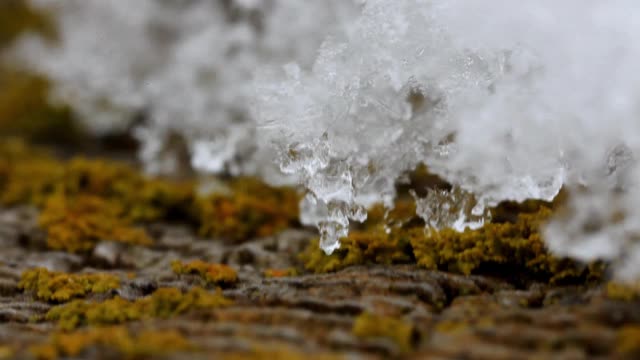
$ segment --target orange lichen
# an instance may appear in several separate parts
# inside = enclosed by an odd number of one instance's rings
[[[117,297],[101,302],[92,302],[77,300],[52,308],[46,315],[47,320],[57,321],[58,325],[61,329],[68,330],[74,329],[80,326],[88,325],[92,326],[118,324],[135,320],[155,318],[167,318],[193,311],[205,311],[220,307],[231,305],[232,301],[224,297],[219,290],[214,293],[209,292],[201,288],[196,287],[184,293],[174,288],[160,288],[149,296],[134,301],[130,301]]]
[[[143,230],[133,227],[124,215],[124,209],[115,202],[111,202],[99,197],[88,195],[71,198],[60,195],[49,198],[39,218],[39,223],[47,232],[47,244],[51,249],[64,250],[70,252],[80,252],[92,250],[100,240],[109,240],[128,244],[143,245],[150,245],[152,241]]]
[[[264,276],[268,278],[274,278],[291,277],[296,276],[298,275],[298,271],[294,268],[288,268],[286,269],[266,269],[264,272]]]
[[[71,274],[56,272],[51,272],[44,268],[35,268],[23,272],[18,286],[22,289],[33,293],[36,298],[45,301],[64,302],[74,298],[83,297],[93,293],[103,293],[118,288],[120,284],[119,278],[113,275],[97,273],[77,274]]]
[[[196,349],[183,335],[174,330],[145,330],[133,333],[123,326],[114,326],[115,327],[93,328],[85,329],[69,333],[58,332],[53,334],[47,343],[35,346],[30,350],[37,359],[51,360],[63,357],[77,357],[90,348],[101,348],[117,352],[118,357],[128,359],[150,358],[168,353],[192,350]]]
[[[200,260],[195,260],[188,263],[184,263],[178,260],[171,262],[172,271],[178,275],[183,274],[189,274],[198,275],[205,280],[207,284],[211,284],[227,286],[235,284],[237,281],[237,274],[235,270],[228,265],[207,263]]]
[[[418,333],[412,324],[399,319],[385,316],[381,316],[368,313],[363,313],[356,318],[352,328],[352,333],[356,336],[362,338],[386,338],[393,341],[397,346],[399,351],[405,353],[411,351],[417,339]]]

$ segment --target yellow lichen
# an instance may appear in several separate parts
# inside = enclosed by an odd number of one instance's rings
[[[0,345],[0,360],[9,359],[14,358],[14,350],[11,346],[7,345]]]
[[[35,268],[23,272],[18,286],[22,289],[33,293],[36,298],[45,301],[63,302],[76,298],[83,297],[93,293],[103,293],[118,288],[120,284],[118,276],[97,273],[93,274],[69,274],[57,272],[51,272],[44,268]]]
[[[275,189],[253,178],[239,178],[230,182],[231,194],[224,194],[216,193],[201,197],[196,204],[196,211],[200,224],[200,235],[218,237],[237,242],[247,240],[256,237],[269,236],[289,227],[297,225],[298,219],[298,209],[299,197],[294,189],[283,187]]]
[[[380,227],[382,223],[388,227],[396,227],[403,226],[416,218],[416,208],[415,201],[410,198],[398,199],[395,203],[393,209],[386,209],[383,204],[374,204],[368,211],[367,219],[365,223],[365,228],[373,228]]]
[[[224,286],[228,286],[237,283],[237,274],[235,270],[228,265],[207,263],[200,260],[195,260],[188,263],[184,263],[178,260],[171,262],[172,271],[178,275],[185,274],[199,275],[208,284],[212,284]]]
[[[195,346],[176,330],[145,330],[135,333],[122,326],[91,328],[69,333],[60,332],[52,334],[48,342],[31,348],[32,353],[37,359],[51,360],[63,357],[77,357],[87,350],[95,347],[119,352],[118,357],[129,359],[151,358],[155,356],[159,356],[174,352],[195,350]]]
[[[340,354],[322,353],[315,352],[311,353],[307,352],[302,352],[286,347],[281,346],[276,348],[270,347],[258,347],[247,352],[226,354],[222,359],[229,360],[270,360],[274,359],[293,360],[332,360],[345,359],[345,356]]]
[[[47,320],[57,321],[59,328],[66,330],[71,330],[84,325],[107,325],[124,323],[130,321],[139,320],[142,316],[139,308],[131,305],[131,302],[116,296],[115,298],[106,300],[99,303],[89,302],[81,300],[74,300],[64,305],[55,307],[49,310],[46,316]]]
[[[552,214],[551,209],[543,206],[535,212],[524,212],[517,215],[515,222],[490,223],[477,230],[468,229],[462,232],[458,232],[452,229],[445,229],[438,231],[423,231],[415,229],[407,233],[409,237],[418,264],[429,269],[441,269],[466,274],[470,274],[491,266],[505,268],[535,277],[549,279],[552,283],[587,277],[590,267],[582,266],[566,259],[557,258],[548,252],[539,232],[542,225]]]
[[[640,282],[632,283],[622,283],[611,281],[606,284],[606,296],[611,299],[623,301],[632,301],[640,299]]]
[[[207,310],[231,305],[233,302],[229,299],[224,297],[219,289],[214,293],[209,292],[202,288],[196,287],[183,294],[180,290],[173,288],[163,288],[159,289],[150,296],[136,301],[134,304],[140,307],[144,316],[167,318],[188,312],[194,310]]]
[[[247,240],[254,237],[267,236],[298,224],[298,193],[292,188],[273,188],[255,179],[247,178],[234,179],[228,182],[229,193],[217,193],[206,195],[197,195],[193,181],[178,181],[148,178],[132,167],[118,162],[77,158],[64,162],[32,149],[19,141],[7,144],[0,143],[0,156],[0,203],[6,205],[31,204],[44,209],[40,223],[50,235],[49,243],[52,248],[75,252],[90,251],[98,240],[113,240],[127,243],[146,244],[151,243],[140,230],[135,229],[133,225],[161,221],[180,222],[198,227],[203,236],[220,237],[236,241]]]
[[[352,333],[356,336],[362,338],[385,338],[393,341],[401,352],[409,352],[413,347],[418,334],[413,325],[400,319],[385,316],[381,316],[368,313],[363,313],[356,318],[352,328]]]
[[[447,333],[453,333],[462,331],[463,332],[469,330],[469,324],[465,322],[456,320],[445,320],[437,323],[434,329],[436,332]]]
[[[21,70],[11,69],[0,64],[0,137],[15,136],[39,143],[45,143],[49,144],[57,142],[69,145],[77,144],[81,142],[83,131],[78,125],[70,109],[62,105],[53,105],[48,102],[48,95],[50,86],[47,80],[39,76],[31,74]],[[4,16],[0,9],[0,18]]]
[[[40,143],[77,144],[80,140],[83,132],[75,120],[69,106],[53,104],[48,101],[50,84],[46,78],[21,69],[19,65],[9,65],[10,61],[1,61],[0,68],[0,138],[10,136],[16,136]],[[28,0],[2,0],[0,4],[0,58],[5,50],[10,48],[17,39],[28,32],[39,35],[43,38],[49,40],[55,40],[56,36],[55,25],[48,14],[31,6]]]
[[[408,211],[409,206],[403,205],[392,218],[382,215],[380,208],[363,230],[352,230],[348,237],[341,239],[341,247],[327,257],[319,248],[316,240],[300,256],[307,270],[320,273],[335,271],[351,265],[413,263],[429,269],[438,269],[465,274],[501,271],[526,279],[548,280],[552,282],[589,281],[602,279],[604,272],[600,263],[582,265],[567,259],[558,258],[549,253],[541,237],[540,228],[552,214],[553,204],[536,201],[528,201],[521,204],[513,203],[504,203],[493,209],[496,216],[495,221],[475,230],[467,229],[461,233],[451,229],[434,230],[425,229],[424,223],[410,217]]]
[[[50,143],[55,141],[68,144],[77,141],[81,132],[67,106],[49,104],[48,97],[50,84],[45,78],[14,67],[8,66],[6,61],[0,65],[0,136],[19,136],[33,141]],[[48,15],[30,6],[29,0],[5,0],[0,3],[0,53],[11,46],[19,37],[29,31],[36,33],[50,40],[55,39],[56,29]]]
[[[427,268],[440,268],[468,274],[479,267],[482,263],[503,263],[512,262],[531,267],[544,264],[546,254],[543,242],[538,232],[539,225],[550,215],[550,210],[546,209],[534,215],[520,214],[516,223],[491,223],[477,230],[467,230],[460,232],[450,229],[422,232],[413,230],[409,235],[418,263]]]
[[[43,209],[40,218],[40,224],[47,232],[49,246],[53,249],[75,252],[90,251],[99,240],[110,240],[133,244],[148,245],[152,243],[143,230],[135,228],[134,224],[156,221],[183,221],[189,224],[195,223],[190,214],[193,203],[193,185],[189,183],[147,178],[132,167],[116,162],[75,158],[68,162],[58,161],[43,151],[33,148],[18,139],[0,143],[0,205],[32,204]]]
[[[55,192],[57,187],[57,182],[61,177],[64,171],[63,166],[41,149],[29,146],[25,142],[15,138],[6,139],[0,143],[0,205],[8,205],[27,204],[42,205],[51,194]]]
[[[319,248],[317,240],[311,242],[307,248],[299,257],[304,263],[306,269],[317,273],[332,272],[352,265],[371,264],[385,264],[408,263],[413,260],[410,245],[408,238],[392,234],[388,234],[382,229],[362,232],[358,231],[352,231],[349,236],[340,240],[341,246],[330,255],[326,255]]]
[[[119,203],[123,210],[122,217],[132,221],[143,222],[165,219],[170,215],[174,216],[178,213],[184,217],[193,200],[193,184],[148,178],[132,167],[125,164],[96,159],[75,158],[66,164],[63,182],[65,193],[69,195],[88,194],[101,197]]]
[[[626,325],[619,329],[617,333],[617,338],[615,350],[617,353],[622,354],[628,356],[637,356],[633,358],[640,356],[640,326],[636,325]]]
[[[69,330],[86,325],[105,325],[118,324],[135,320],[154,318],[167,318],[193,311],[205,311],[220,307],[231,305],[232,301],[224,297],[220,291],[211,293],[201,288],[196,287],[184,293],[174,288],[160,288],[149,296],[134,301],[130,301],[117,297],[101,302],[91,302],[78,300],[52,308],[46,315],[47,320],[56,321],[61,329]]]
[[[143,230],[133,227],[124,215],[124,210],[117,202],[109,202],[102,198],[89,195],[85,195],[75,198],[71,198],[61,195],[49,198],[39,218],[39,223],[47,232],[47,244],[51,249],[64,250],[70,252],[80,252],[92,250],[100,240],[109,240],[128,244],[143,245],[150,245],[152,241]]]
[[[5,205],[32,204],[40,207],[44,205],[47,199],[53,196],[61,196],[72,198],[87,195],[98,197],[106,201],[116,203],[121,207],[122,216],[128,220],[138,222],[147,222],[175,217],[182,221],[188,217],[194,202],[193,184],[189,182],[180,182],[161,179],[148,178],[133,167],[119,162],[77,157],[67,162],[59,161],[42,150],[28,145],[22,141],[14,139],[0,143],[0,194],[0,202]]]
[[[46,13],[39,11],[31,6],[28,0],[3,0],[0,4],[0,49],[8,46],[17,38],[26,31],[32,31],[37,32],[49,38],[53,38],[55,34],[55,28],[49,17]]]

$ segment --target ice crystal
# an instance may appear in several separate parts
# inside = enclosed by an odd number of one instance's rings
[[[416,213],[424,220],[427,227],[437,230],[447,228],[452,228],[458,231],[464,231],[466,228],[475,229],[482,227],[486,221],[491,219],[490,212],[483,204],[476,201],[473,195],[456,187],[450,190],[446,190],[434,189],[430,190],[424,198],[419,198],[413,190],[412,195],[416,202]]]

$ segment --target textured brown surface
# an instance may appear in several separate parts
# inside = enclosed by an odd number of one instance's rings
[[[236,354],[258,358],[266,353],[272,358],[309,354],[331,354],[351,358],[520,359],[535,357],[542,359],[624,358],[618,352],[619,330],[623,325],[640,324],[640,302],[616,302],[606,298],[601,288],[551,287],[537,282],[519,290],[505,280],[480,276],[466,276],[420,269],[413,265],[351,267],[336,273],[266,279],[263,274],[265,269],[282,269],[297,266],[297,256],[314,235],[311,231],[292,229],[270,238],[258,239],[238,245],[227,245],[212,239],[198,239],[188,228],[157,224],[149,229],[157,243],[152,248],[128,247],[108,242],[101,243],[91,255],[83,256],[45,250],[43,235],[36,227],[37,212],[29,207],[0,210],[0,346],[11,346],[10,358],[30,356],[26,349],[31,345],[46,342],[56,324],[32,321],[53,305],[34,300],[17,287],[22,270],[42,265],[57,271],[73,272],[96,270],[122,275],[121,287],[112,293],[92,296],[97,300],[117,295],[132,300],[148,295],[159,287],[176,287],[186,289],[201,282],[196,276],[177,276],[171,270],[170,261],[200,259],[210,262],[229,264],[238,271],[239,283],[223,290],[224,295],[234,300],[234,306],[214,310],[205,317],[193,314],[172,318],[126,324],[134,333],[140,329],[176,329],[199,348],[193,353],[176,353],[168,357],[215,358]],[[362,312],[399,319],[413,329],[408,352],[390,337],[358,337],[351,331],[355,320]],[[82,358],[117,358],[117,354],[90,349],[81,353]]]

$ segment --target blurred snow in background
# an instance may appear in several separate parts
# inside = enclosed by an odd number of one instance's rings
[[[343,22],[357,15],[358,6],[351,0],[298,1],[294,0],[271,1],[267,0],[71,0],[67,1],[31,0],[32,4],[53,13],[58,24],[60,39],[59,44],[50,44],[35,36],[23,39],[16,49],[19,58],[32,68],[44,73],[56,83],[54,98],[71,104],[82,117],[89,129],[96,133],[105,133],[130,128],[139,113],[144,113],[147,123],[134,129],[141,143],[141,157],[150,173],[171,172],[178,160],[165,148],[175,134],[186,139],[196,169],[208,172],[229,172],[233,174],[260,172],[263,161],[252,161],[255,154],[255,123],[248,113],[251,103],[253,73],[260,66],[295,61],[307,67],[312,64],[318,47],[329,31],[337,31]]]
[[[176,161],[164,149],[173,133],[186,139],[194,168],[202,171],[259,174],[271,181],[281,181],[271,162],[275,159],[283,173],[299,181],[309,192],[302,205],[302,221],[319,226],[322,246],[328,253],[339,246],[338,238],[347,234],[350,222],[366,220],[366,208],[377,201],[392,207],[397,177],[423,163],[454,186],[448,206],[460,206],[472,196],[476,205],[456,218],[437,217],[439,193],[418,200],[418,211],[429,226],[482,226],[487,208],[505,200],[553,199],[563,186],[570,192],[568,208],[549,224],[545,232],[547,244],[554,252],[583,260],[602,258],[614,261],[619,278],[640,277],[640,168],[634,158],[640,149],[640,7],[635,0],[543,0],[524,2],[504,0],[314,0],[139,1],[113,0],[31,0],[57,14],[61,35],[59,46],[49,46],[34,37],[23,39],[15,51],[27,65],[46,74],[56,83],[56,98],[70,103],[96,133],[132,126],[133,114],[146,113],[147,122],[136,128],[143,161],[151,172],[170,172]]]

